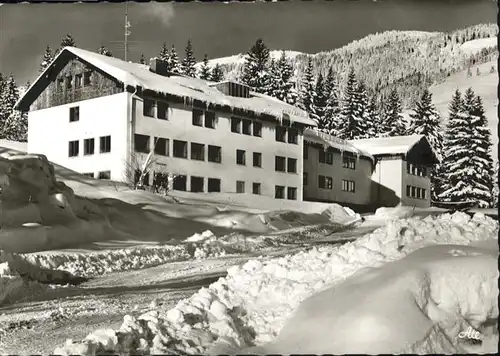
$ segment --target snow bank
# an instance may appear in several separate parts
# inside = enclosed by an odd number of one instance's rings
[[[420,354],[465,352],[472,353],[497,352],[498,330],[495,324],[498,318],[498,270],[497,265],[498,245],[494,250],[477,247],[443,245],[423,247],[402,259],[379,268],[369,268],[359,272],[354,276],[309,298],[301,304],[273,342],[257,349],[260,354],[292,354],[298,351],[309,354],[347,354],[356,353],[383,354],[416,353]],[[481,338],[482,344],[477,344],[459,334],[465,335],[469,329],[477,331]],[[258,351],[251,348],[248,352]]]
[[[66,271],[60,271],[43,268],[33,265],[26,261],[19,255],[13,254],[0,250],[0,305],[13,301],[19,301],[31,297],[40,292],[47,290],[45,285],[52,284],[78,284],[84,280]]]
[[[144,246],[124,249],[106,250],[88,253],[52,252],[35,253],[20,255],[23,260],[36,267],[65,271],[77,276],[83,276],[87,277],[101,275],[108,273],[146,268],[170,262],[213,257],[218,257],[226,255],[228,251],[235,252],[235,250],[218,243],[214,234],[208,230],[201,234],[196,234],[186,240],[184,244],[178,245]]]
[[[54,168],[43,155],[25,154],[16,154],[5,152],[0,155],[0,207],[2,213],[0,217],[0,248],[6,251],[15,252],[29,252],[47,249],[52,247],[66,244],[71,240],[85,241],[90,236],[112,236],[113,232],[108,221],[97,206],[89,201],[76,197],[72,189],[55,179]]]
[[[385,226],[355,241],[338,247],[330,246],[267,261],[256,259],[228,270],[228,275],[187,299],[182,301],[172,310],[154,310],[136,319],[127,315],[120,330],[94,333],[81,342],[68,341],[66,345],[56,349],[55,354],[69,355],[74,354],[91,355],[104,352],[164,353],[168,352],[193,354],[208,353],[219,354],[256,344],[260,345],[273,340],[289,317],[302,301],[324,288],[345,280],[361,269],[369,267],[378,267],[388,262],[399,260],[414,251],[425,246],[440,244],[466,245],[471,242],[497,238],[498,222],[477,213],[473,218],[463,213],[456,213],[403,220],[392,220]]]

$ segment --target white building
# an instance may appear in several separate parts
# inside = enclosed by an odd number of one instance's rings
[[[247,86],[232,82],[213,83],[198,79],[167,73],[163,62],[153,59],[150,66],[127,62],[73,47],[65,47],[25,93],[16,105],[19,110],[28,111],[28,152],[45,154],[51,161],[90,176],[120,181],[134,179],[136,172],[150,151],[154,151],[155,162],[151,170],[155,173],[145,177],[145,184],[151,184],[167,172],[178,176],[173,189],[195,192],[247,193],[283,199],[302,200],[303,146],[303,132],[305,128],[317,126],[304,111],[273,98],[252,92]]]
[[[378,160],[372,175],[372,202],[378,206],[393,206],[402,205],[420,207],[430,207],[430,189],[431,185],[429,175],[431,167],[439,162],[438,158],[425,136],[420,135],[354,140],[348,141],[357,148],[374,156]]]

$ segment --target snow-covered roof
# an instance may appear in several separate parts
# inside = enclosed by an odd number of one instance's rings
[[[151,72],[146,66],[103,55],[75,47],[65,47],[54,60],[51,65],[62,55],[69,52],[105,72],[126,85],[171,95],[187,99],[195,100],[216,105],[227,106],[261,115],[264,114],[273,116],[279,120],[283,118],[284,114],[288,115],[291,121],[311,126],[317,126],[305,111],[283,102],[275,100],[268,96],[251,92],[251,98],[232,97],[224,94],[214,87],[212,82],[180,75],[175,75],[167,77]],[[16,107],[23,99],[22,97],[16,104]],[[37,78],[39,82],[44,73]],[[34,87],[36,82],[30,88]]]
[[[407,136],[386,137],[365,139],[350,140],[349,142],[356,147],[369,153],[374,156],[381,155],[405,155],[420,141],[426,137],[423,135],[411,135]]]
[[[371,154],[364,150],[356,147],[350,142],[325,133],[317,130],[318,129],[306,129],[304,132],[304,140],[307,142],[319,144],[339,150],[341,152],[349,152],[353,154],[358,156],[362,156],[370,159],[375,163],[375,158]]]

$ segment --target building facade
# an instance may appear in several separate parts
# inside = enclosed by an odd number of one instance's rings
[[[431,203],[431,183],[429,175],[432,167],[440,161],[424,135],[407,136],[380,138],[356,140],[350,141],[354,146],[366,152],[370,152],[377,160],[372,176],[372,185],[371,200],[377,206],[383,206],[390,207],[399,205],[412,206],[423,208],[429,207]]]
[[[372,203],[371,191],[372,183],[371,179],[375,163],[374,157],[356,148],[348,142],[317,131],[307,129],[304,134],[304,200],[327,202],[334,202],[355,207],[368,206]]]
[[[149,173],[142,178],[145,185],[149,185],[168,174],[175,176],[173,189],[194,192],[248,193],[281,199],[302,200],[303,152],[303,133],[306,128],[316,126],[306,113],[285,103],[250,91],[248,87],[234,82],[211,83],[197,79],[171,75],[165,72],[161,61],[153,60],[149,68],[71,47],[64,49],[25,93],[16,106],[23,111],[28,111],[28,152],[44,154],[52,161],[83,174],[97,178],[124,181],[137,180],[137,173],[146,162],[151,162]]]

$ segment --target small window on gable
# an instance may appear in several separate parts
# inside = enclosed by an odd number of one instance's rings
[[[58,78],[57,81],[57,90],[59,91],[63,91],[64,89],[64,78]]]
[[[72,76],[68,76],[67,78],[66,76],[66,88],[68,89],[72,89],[73,85],[73,78]]]
[[[81,88],[82,84],[82,74],[78,74],[76,75],[75,76],[75,88],[77,89]]]
[[[85,71],[83,77],[83,84],[84,86],[88,86],[91,85],[91,80],[92,72],[90,71]]]

